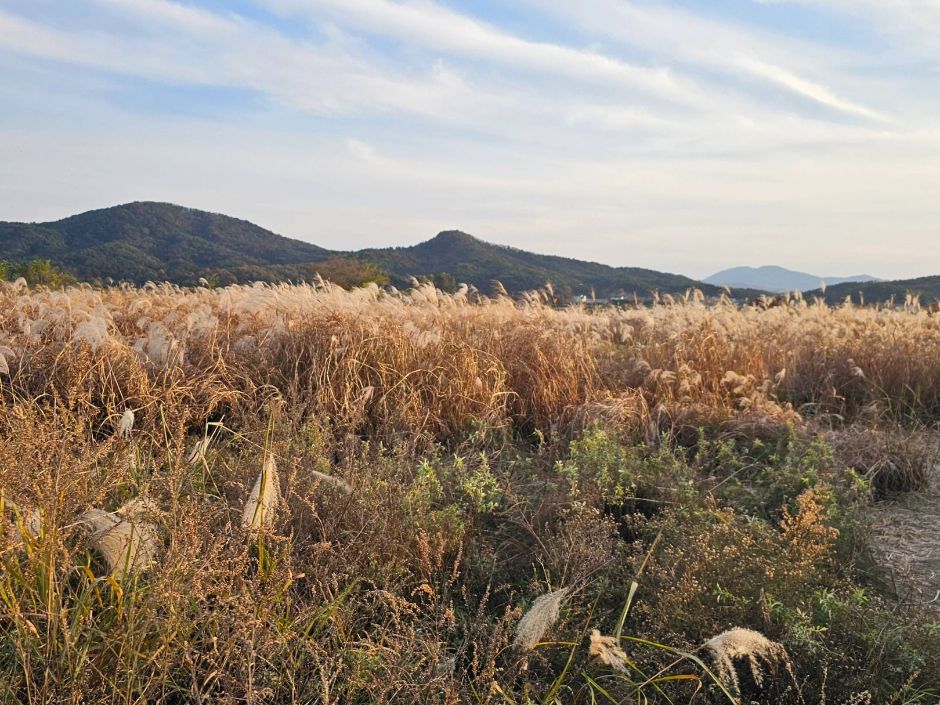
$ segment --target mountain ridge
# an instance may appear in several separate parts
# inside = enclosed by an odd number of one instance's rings
[[[850,283],[864,283],[882,281],[876,277],[865,274],[849,276],[819,276],[774,265],[765,265],[760,267],[741,266],[729,268],[716,273],[702,280],[703,282],[718,286],[759,289],[775,293],[783,293],[789,291],[805,291],[817,289],[823,283],[828,286]]]
[[[831,304],[840,304],[848,299],[857,304],[868,304],[893,302],[903,304],[908,295],[919,297],[924,304],[934,304],[940,301],[940,275],[935,275],[904,280],[871,282],[865,283],[850,282],[827,287],[825,291],[818,289],[806,293],[807,297],[813,298],[818,297]]]
[[[458,280],[486,290],[497,279],[510,291],[534,289],[550,281],[562,295],[575,294],[604,297],[619,294],[646,296],[653,290],[674,294],[697,286],[710,295],[720,294],[720,288],[701,284],[685,276],[632,267],[616,267],[553,255],[541,255],[512,247],[488,243],[460,230],[446,230],[417,245],[349,251],[335,251],[273,233],[249,221],[168,203],[140,201],[84,212],[55,221],[36,223],[0,222],[0,243],[3,257],[15,262],[42,258],[82,280],[172,281],[192,285],[205,276],[222,284],[257,280],[280,281],[312,278],[324,262],[376,281],[384,274],[392,283],[406,284],[411,276],[432,278],[445,288]]]
[[[412,276],[430,279],[447,291],[461,281],[487,291],[497,279],[511,292],[539,288],[551,281],[561,301],[570,295],[596,296],[601,299],[621,294],[646,300],[653,291],[676,294],[696,287],[709,296],[718,296],[724,288],[676,274],[635,267],[617,267],[555,255],[538,254],[510,246],[489,243],[459,229],[446,230],[416,245],[340,252],[278,234],[243,219],[168,203],[140,201],[80,213],[55,221],[30,223],[0,222],[0,259],[17,264],[44,260],[83,281],[123,280],[139,284],[149,280],[193,285],[203,277],[216,284],[311,280],[318,274],[349,287],[369,281],[407,286]],[[848,296],[871,303],[904,299],[910,292],[930,302],[940,298],[940,276],[907,280],[859,282],[829,285],[824,293],[818,289],[818,277],[802,291],[840,303]],[[733,293],[737,299],[756,298],[762,291],[754,288],[738,288]]]
[[[298,264],[328,257],[331,252],[315,245],[277,235],[246,220],[166,203],[138,201],[126,204],[88,211],[55,221],[39,223],[0,222],[0,241],[4,258],[15,262],[37,258],[47,259],[81,279],[124,279],[138,282],[149,279],[195,280],[209,269],[248,265],[279,265]]]

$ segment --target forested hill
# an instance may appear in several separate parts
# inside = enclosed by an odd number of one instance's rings
[[[164,203],[137,202],[104,209],[91,211],[49,223],[0,223],[1,258],[15,262],[33,259],[46,259],[82,280],[106,279],[127,280],[137,282],[166,280],[188,284],[211,271],[258,268],[260,274],[271,265],[296,264],[326,259],[331,253],[318,246],[280,236],[244,220]]]
[[[76,278],[87,281],[124,280],[140,283],[150,280],[194,284],[201,276],[218,283],[311,279],[317,273],[345,284],[373,281],[406,284],[411,276],[433,278],[443,289],[462,281],[488,291],[493,280],[499,280],[511,292],[541,287],[550,281],[560,293],[608,296],[619,294],[646,296],[653,290],[675,294],[697,286],[709,294],[720,293],[717,287],[700,284],[686,277],[637,268],[615,267],[567,258],[538,254],[488,243],[458,231],[444,232],[416,246],[346,252],[334,252],[303,241],[284,237],[244,220],[165,203],[137,202],[80,214],[53,222],[32,224],[0,222],[0,259],[15,263],[44,259]]]
[[[889,302],[893,300],[896,304],[903,304],[908,294],[919,296],[921,303],[928,304],[940,301],[940,276],[929,276],[914,279],[860,283],[846,283],[828,287],[825,292],[818,290],[809,293],[808,296],[816,296],[824,298],[830,303],[840,303],[850,297],[855,304],[863,303],[872,304]]]
[[[537,288],[549,281],[558,289],[575,294],[590,294],[593,288],[598,297],[607,297],[622,292],[643,296],[654,290],[676,293],[695,287],[701,288],[708,294],[717,295],[721,289],[697,282],[687,277],[638,268],[617,268],[598,263],[535,253],[485,242],[461,231],[445,231],[428,241],[409,247],[364,250],[359,254],[394,275],[433,276],[444,271],[456,280],[487,289],[492,280],[498,279],[510,292]]]

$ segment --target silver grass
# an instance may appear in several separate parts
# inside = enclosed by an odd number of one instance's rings
[[[116,467],[126,472],[135,473],[139,471],[141,467],[138,457],[138,449],[132,445],[126,449],[123,453],[116,458]]]
[[[265,460],[261,471],[247,500],[243,511],[242,524],[251,534],[256,534],[270,527],[275,518],[280,496],[279,487],[279,479],[276,464],[273,456],[269,455]]]
[[[129,502],[115,512],[109,512],[98,509],[88,510],[79,517],[78,523],[86,528],[89,533],[88,542],[90,547],[103,558],[112,576],[120,579],[138,574],[145,570],[155,561],[158,550],[158,536],[156,528],[150,518],[155,511],[154,505],[149,500],[137,499]]]
[[[530,651],[542,640],[545,634],[558,620],[561,606],[569,593],[569,589],[564,588],[540,596],[523,616],[516,628],[513,644],[516,648],[525,651]]]
[[[150,518],[157,514],[159,510],[153,501],[148,498],[135,498],[122,506],[117,512],[121,516],[126,519],[135,521]]]
[[[24,528],[26,533],[33,538],[38,538],[42,529],[42,521],[40,511],[34,508],[30,510],[22,516],[22,521],[23,529],[21,529],[21,537],[24,538],[22,532]]]
[[[212,439],[207,435],[196,441],[190,450],[187,456],[186,461],[190,466],[204,460]]]
[[[0,499],[0,506],[4,509],[3,516],[6,516],[7,509],[12,515],[10,524],[16,535],[17,544],[21,544],[27,540],[27,538],[34,539],[39,537],[42,529],[42,524],[41,515],[38,509],[26,510],[10,500]]]
[[[0,374],[8,376],[10,372],[9,366],[7,358],[15,358],[16,356],[15,352],[9,347],[0,345]]]
[[[127,409],[123,413],[118,425],[118,435],[124,439],[130,439],[135,420],[135,414],[131,409]]]
[[[706,642],[703,647],[713,658],[719,678],[739,696],[741,691],[737,663],[746,662],[754,682],[759,687],[763,687],[765,677],[768,672],[773,673],[780,667],[789,665],[789,657],[784,647],[780,644],[767,639],[764,635],[756,631],[742,628],[734,628],[720,634]]]
[[[310,474],[317,479],[334,487],[345,494],[349,495],[353,493],[353,487],[340,478],[314,470],[309,470]]]
[[[589,655],[595,658],[615,670],[621,672],[627,672],[628,668],[629,660],[625,652],[617,645],[617,641],[612,637],[601,635],[598,629],[593,629],[590,636]]]

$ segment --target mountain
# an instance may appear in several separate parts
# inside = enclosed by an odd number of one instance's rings
[[[844,283],[829,287],[823,292],[819,289],[806,293],[807,298],[818,297],[825,298],[828,303],[842,303],[848,296],[857,304],[864,302],[868,304],[883,303],[893,300],[901,305],[908,294],[918,295],[922,304],[930,304],[940,301],[940,276],[930,276],[915,279],[861,283]]]
[[[82,280],[170,281],[193,285],[201,276],[219,283],[311,279],[318,272],[338,282],[385,281],[405,284],[410,276],[434,278],[443,287],[460,281],[488,291],[494,278],[512,292],[540,287],[549,281],[563,294],[590,294],[593,289],[599,298],[621,293],[643,297],[653,290],[677,294],[695,286],[712,296],[721,290],[678,275],[637,268],[615,267],[490,244],[459,231],[442,232],[429,241],[413,246],[345,252],[336,252],[273,233],[247,221],[165,203],[138,202],[92,211],[50,223],[0,223],[0,259],[18,263],[41,258]]]
[[[687,277],[639,268],[622,267],[617,268],[597,263],[549,255],[536,254],[515,248],[487,243],[461,231],[445,231],[428,241],[414,246],[364,250],[357,254],[394,275],[434,276],[445,272],[455,279],[488,291],[492,280],[497,279],[511,292],[537,288],[550,281],[556,289],[565,293],[590,295],[592,288],[598,297],[607,297],[622,292],[643,297],[653,290],[670,293],[683,292],[693,287],[703,288],[706,294],[718,295],[720,288],[705,286]]]
[[[190,283],[211,270],[263,269],[272,265],[291,265],[326,259],[332,253],[314,245],[280,236],[244,220],[164,203],[137,202],[83,213],[54,222],[32,224],[0,222],[0,253],[3,259],[15,262],[43,258],[83,280],[112,278],[138,282],[166,280]]]
[[[819,288],[823,281],[828,286],[851,282],[875,282],[880,280],[868,275],[861,275],[845,277],[821,277],[776,266],[750,267],[741,266],[724,270],[702,280],[712,285],[739,288],[748,288],[781,293],[789,291],[804,291]]]

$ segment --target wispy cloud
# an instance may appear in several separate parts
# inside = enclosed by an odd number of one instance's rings
[[[216,33],[231,33],[246,25],[237,15],[225,15],[221,14],[171,0],[94,0],[98,5],[129,11],[153,21],[167,24],[171,26],[189,31]]]
[[[420,73],[388,70],[327,42],[298,41],[253,22],[194,9],[164,0],[99,0],[99,4],[111,7],[136,22],[125,35],[106,34],[92,27],[64,31],[0,11],[0,48],[47,59],[55,59],[127,76],[170,82],[236,87],[254,90],[299,109],[320,114],[346,113],[364,109],[378,112],[392,110],[446,119],[452,104],[468,99],[469,89],[458,77],[436,65]]]
[[[527,70],[594,83],[619,85],[682,104],[699,104],[704,97],[692,81],[678,76],[667,68],[634,64],[597,52],[549,42],[529,40],[501,30],[489,24],[431,2],[393,2],[389,0],[259,0],[267,7],[285,12],[298,13],[318,23],[326,16],[351,25],[356,29],[418,45],[425,49],[473,59],[491,61],[511,66],[514,71]]]
[[[705,67],[761,79],[803,98],[847,115],[880,121],[888,120],[882,112],[840,96],[830,88],[802,74],[804,65],[832,60],[837,53],[801,40],[785,37],[760,28],[742,26],[734,20],[722,22],[696,16],[686,10],[661,4],[638,3],[633,0],[583,0],[573,3],[562,0],[532,0],[532,4],[550,8],[552,12],[594,33],[649,52],[652,56],[673,61],[685,66]],[[787,66],[787,61],[799,67]]]
[[[885,115],[867,107],[839,97],[826,87],[803,78],[783,68],[752,58],[740,57],[735,62],[744,70],[756,76],[762,77],[776,84],[827,107],[852,115],[883,122],[890,121]]]

